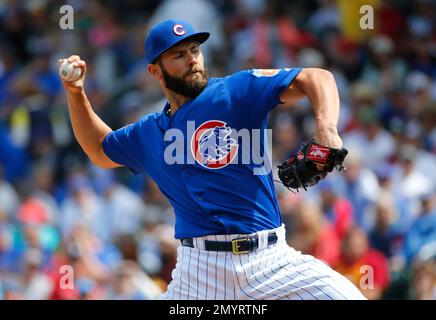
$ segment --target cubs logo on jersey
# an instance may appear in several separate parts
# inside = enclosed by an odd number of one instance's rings
[[[238,152],[239,146],[236,140],[231,137],[232,131],[233,129],[228,126],[225,122],[218,120],[212,120],[203,123],[196,129],[191,139],[191,152],[197,163],[206,168],[213,169],[219,169],[225,167],[233,161]]]

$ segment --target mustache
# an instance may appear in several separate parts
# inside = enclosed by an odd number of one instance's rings
[[[183,77],[186,77],[197,72],[202,73],[200,74],[204,74],[204,70],[202,70],[199,68],[194,68],[185,73]]]

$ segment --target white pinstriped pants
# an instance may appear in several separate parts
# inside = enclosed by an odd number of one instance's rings
[[[275,230],[279,239],[277,243],[267,246],[267,237],[270,230],[258,232],[259,238],[259,248],[247,254],[236,255],[231,252],[204,251],[204,240],[221,241],[230,241],[245,235],[216,235],[194,238],[194,248],[179,246],[176,266],[172,273],[172,280],[165,293],[161,295],[160,299],[179,300],[252,300],[271,299],[294,300],[356,300],[365,299],[358,289],[347,279],[319,260],[309,255],[304,255],[288,246],[285,240],[285,230],[283,225]]]

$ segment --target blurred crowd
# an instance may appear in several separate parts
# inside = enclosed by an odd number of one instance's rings
[[[290,245],[303,252],[314,255],[354,282],[369,299],[436,299],[436,0],[294,0],[163,0],[54,1],[46,0],[0,1],[0,299],[154,299],[167,288],[175,262],[178,243],[174,238],[172,208],[154,183],[148,177],[132,175],[127,169],[103,170],[92,165],[75,140],[69,121],[66,99],[56,68],[57,59],[78,53],[87,63],[86,92],[95,110],[114,130],[135,121],[147,113],[161,111],[165,101],[156,82],[147,75],[143,42],[149,26],[166,18],[189,20],[197,29],[211,31],[211,39],[202,46],[210,76],[222,76],[248,68],[318,67],[330,70],[335,75],[341,100],[339,131],[350,153],[346,160],[347,170],[335,173],[308,191],[294,194],[277,183],[276,189]],[[271,111],[273,165],[280,163],[314,134],[315,124],[310,101],[303,99],[297,103],[284,105]],[[74,8],[74,30],[60,29],[60,7],[66,4]],[[368,3],[374,10],[374,29],[361,29],[359,7]]]

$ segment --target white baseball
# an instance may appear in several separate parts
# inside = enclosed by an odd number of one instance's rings
[[[80,67],[76,67],[72,64],[74,63],[69,63],[68,60],[64,60],[60,66],[59,69],[59,73],[62,78],[66,81],[75,81],[80,78],[82,71]]]

